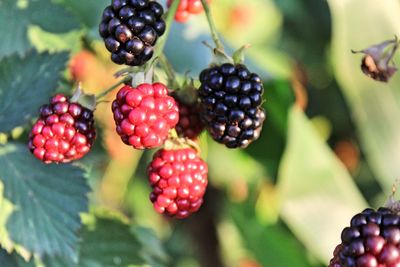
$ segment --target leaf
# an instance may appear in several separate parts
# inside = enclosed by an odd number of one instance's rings
[[[278,184],[282,202],[281,216],[292,231],[314,256],[326,264],[331,257],[335,246],[339,243],[341,230],[348,224],[353,214],[364,209],[367,205],[348,172],[321,138],[302,112],[294,107],[289,115],[288,143],[279,169]]]
[[[40,26],[45,30],[58,33],[69,31],[78,26],[74,18],[67,13],[61,6],[53,3],[49,0],[45,0],[27,1],[26,6],[21,6],[20,1],[10,0],[0,0],[0,36],[2,36],[2,42],[0,42],[0,58],[15,53],[23,54],[32,47],[27,37],[28,26],[34,24]]]
[[[334,71],[351,111],[358,130],[363,151],[378,181],[386,192],[390,192],[391,186],[400,173],[400,166],[398,160],[400,156],[400,126],[398,122],[400,115],[400,76],[398,72],[388,84],[376,82],[364,75],[360,68],[362,55],[352,55],[351,49],[359,50],[392,38],[400,33],[400,19],[397,12],[400,8],[400,1],[382,1],[378,3],[373,0],[356,0],[350,1],[328,0],[333,19],[332,59],[334,60]],[[399,63],[399,56],[396,56],[395,61]]]
[[[66,7],[80,20],[82,24],[89,28],[97,27],[100,23],[103,10],[112,2],[109,0],[87,0],[83,1],[79,0],[63,0]]]
[[[208,146],[207,160],[209,167],[209,177],[212,177],[212,181],[215,185],[224,186],[232,186],[234,181],[245,181],[249,183],[255,183],[264,177],[265,173],[262,165],[243,151],[229,149],[224,146],[213,141],[209,141]],[[225,162],[229,162],[229,168],[225,164],[221,164],[221,159],[224,159]]]
[[[104,215],[94,217],[86,227],[82,234],[82,241],[80,245],[79,262],[76,264],[57,258],[46,257],[44,262],[47,267],[106,267],[129,266],[142,266],[146,264],[150,264],[154,267],[153,263],[159,263],[159,255],[165,256],[162,250],[160,242],[156,240],[154,235],[150,230],[135,227],[131,230],[129,225],[116,218],[105,217]],[[150,252],[151,248],[154,252]],[[156,265],[159,266],[166,266],[164,265]]]
[[[30,121],[37,112],[41,104],[47,101],[53,91],[55,91],[59,77],[59,73],[63,70],[68,59],[68,53],[49,54],[47,53],[39,54],[35,52],[31,52],[26,57],[21,58],[16,55],[0,60],[0,132],[7,132]]]
[[[310,266],[307,258],[305,254],[305,249],[287,229],[281,222],[270,225],[261,224],[257,219],[252,201],[247,201],[238,205],[230,205],[230,211],[233,221],[241,234],[244,245],[251,251],[262,266],[277,267],[287,266],[294,267],[306,267]]]
[[[145,260],[146,258],[146,263],[152,266],[163,266],[163,263],[168,263],[169,259],[166,253],[163,248],[161,241],[157,237],[151,229],[137,226],[136,227],[132,227],[131,231],[133,234],[139,241],[142,246],[141,254]]]
[[[38,0],[36,1],[31,1],[28,6],[28,10],[30,18],[30,23],[34,25],[40,26],[43,30],[54,33],[64,33],[72,30],[79,27],[78,21],[61,5],[55,4],[50,0]],[[44,9],[46,13],[44,17],[43,13]]]
[[[15,253],[9,254],[4,250],[0,249],[0,262],[2,267],[34,267],[34,264],[31,262],[26,262],[21,258],[17,255]]]
[[[34,158],[25,146],[10,143],[5,146],[0,146],[0,179],[4,187],[3,197],[13,204],[12,213],[8,215],[6,226],[9,239],[13,242],[12,246],[21,246],[29,252],[41,256],[46,254],[51,255],[58,255],[72,260],[77,258],[75,249],[78,241],[77,232],[81,226],[80,213],[86,211],[88,202],[87,195],[89,189],[81,169],[70,165],[46,165]],[[0,219],[7,210],[2,204],[0,210]]]

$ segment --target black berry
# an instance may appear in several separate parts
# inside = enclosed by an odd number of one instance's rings
[[[251,73],[246,66],[240,64],[236,65],[227,63],[220,66],[213,67],[203,70],[200,75],[201,86],[199,90],[199,96],[201,104],[201,117],[211,135],[217,142],[225,144],[229,148],[244,148],[259,137],[265,117],[264,111],[261,107],[262,102],[263,86],[261,79],[257,74]]]
[[[103,12],[102,20],[99,26],[99,32],[104,41],[107,50],[111,52],[111,57],[112,61],[118,64],[124,64],[134,66],[140,66],[146,63],[153,55],[154,47],[158,38],[164,34],[166,26],[162,16],[164,12],[162,7],[157,1],[143,0],[112,0],[111,5],[105,8]]]
[[[354,216],[351,220],[350,226],[343,229],[341,237],[342,243],[336,247],[333,258],[330,263],[329,267],[391,267],[400,265],[400,215],[387,208],[380,208],[376,211],[372,209],[367,209],[360,213]]]

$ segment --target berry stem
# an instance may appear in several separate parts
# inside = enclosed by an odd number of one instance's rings
[[[168,84],[170,88],[171,87],[175,90],[179,88],[179,85],[176,80],[176,75],[172,65],[164,53],[162,53],[159,58],[159,62],[162,68],[165,72],[167,76],[168,80]]]
[[[172,24],[180,2],[180,0],[174,0],[171,5],[166,14],[165,20],[166,26],[166,30],[165,34],[161,37],[157,46],[154,53],[154,58],[155,58],[159,57],[162,53],[167,39],[169,34],[170,30]]]
[[[221,50],[225,50],[224,49],[223,45],[218,36],[218,33],[214,22],[212,18],[211,12],[209,6],[207,2],[207,0],[201,0],[203,6],[207,19],[211,32],[212,38],[215,44],[217,49]]]
[[[110,87],[106,89],[102,92],[96,96],[96,99],[97,101],[104,97],[109,93],[114,90],[119,86],[129,80],[130,79],[126,78],[124,79],[123,79],[118,82]]]

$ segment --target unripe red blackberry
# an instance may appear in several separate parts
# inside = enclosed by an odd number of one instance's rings
[[[190,104],[188,104],[181,100],[177,94],[172,94],[177,103],[179,110],[179,119],[178,123],[175,128],[177,132],[179,137],[185,137],[191,139],[196,139],[201,133],[204,129],[204,124],[200,117],[200,107],[197,102]]]
[[[259,137],[265,117],[264,111],[261,106],[263,100],[262,95],[264,90],[261,78],[256,74],[249,71],[246,66],[239,64],[235,65],[228,63],[209,68],[202,71],[200,75],[201,86],[198,91],[201,104],[201,117],[214,140],[225,145],[229,148],[244,148]]]
[[[32,128],[29,137],[29,146],[30,150],[37,158],[45,163],[65,163],[79,159],[89,152],[96,136],[96,131],[94,125],[93,111],[84,107],[78,103],[71,103],[67,97],[61,94],[58,94],[50,99],[50,103],[42,106],[40,109],[40,117],[36,122]]]
[[[380,208],[376,211],[372,209],[367,209],[356,215],[351,220],[350,227],[346,227],[342,232],[341,238],[342,242],[335,250],[334,257],[330,263],[329,267],[396,267],[400,266],[400,215],[388,208]]]
[[[112,0],[111,5],[105,8],[99,28],[99,32],[105,43],[107,50],[111,52],[111,57],[112,61],[118,64],[124,64],[134,66],[141,66],[151,59],[157,39],[164,34],[166,25],[162,17],[164,12],[162,7],[158,2],[149,0]]]
[[[175,127],[179,119],[179,115],[178,108],[174,99],[168,95],[168,90],[166,86],[160,83],[148,84],[140,84],[136,89],[128,85],[121,88],[112,104],[112,109],[116,126],[116,130],[125,144],[130,145],[137,149],[153,148],[162,145],[168,136],[169,130]]]
[[[162,149],[156,152],[151,163],[148,168],[148,177],[153,190],[150,195],[150,199],[153,203],[155,210],[162,214],[181,219],[187,217],[194,212],[198,211],[203,202],[203,197],[205,193],[208,182],[207,176],[208,170],[207,164],[197,155],[195,150],[191,148],[180,148],[182,149],[170,150]]]
[[[183,23],[187,22],[191,15],[199,14],[203,11],[203,7],[201,1],[202,0],[180,0],[180,2],[177,11],[175,15],[175,20],[178,22]],[[167,2],[167,6],[170,7],[172,3],[172,0],[168,0]],[[209,3],[211,0],[206,1]]]

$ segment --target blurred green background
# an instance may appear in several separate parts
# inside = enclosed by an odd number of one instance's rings
[[[96,113],[99,136],[94,150],[76,166],[47,168],[34,161],[21,144],[26,141],[31,118],[35,117],[37,107],[56,91],[70,92],[79,80],[87,92],[98,93],[117,81],[112,74],[122,67],[112,64],[97,31],[97,25],[108,0],[17,0],[0,0],[0,190],[0,243],[9,253],[0,250],[0,266],[77,266],[81,267],[114,266],[144,266],[216,267],[223,266],[254,267],[318,267],[327,265],[335,247],[340,241],[340,233],[354,214],[369,206],[380,207],[391,192],[391,186],[400,173],[400,79],[397,75],[387,84],[377,83],[360,72],[361,56],[351,54],[351,49],[359,50],[400,34],[400,2],[396,0],[212,0],[211,10],[227,51],[232,51],[247,43],[252,45],[247,54],[246,62],[251,70],[264,77],[267,118],[260,139],[245,150],[229,150],[213,142],[204,134],[200,140],[202,155],[209,165],[209,186],[204,204],[199,213],[183,221],[170,220],[156,214],[148,197],[150,192],[145,171],[154,151],[135,151],[123,144],[115,133],[109,103],[99,104]],[[185,24],[174,23],[164,51],[176,70],[196,77],[211,61],[210,50],[200,42],[211,41],[205,16],[201,13]],[[77,212],[82,212],[83,229]],[[91,189],[88,199],[83,196],[89,191],[87,180]],[[29,166],[18,171],[18,164]],[[23,118],[20,112],[25,109],[28,114]]]

